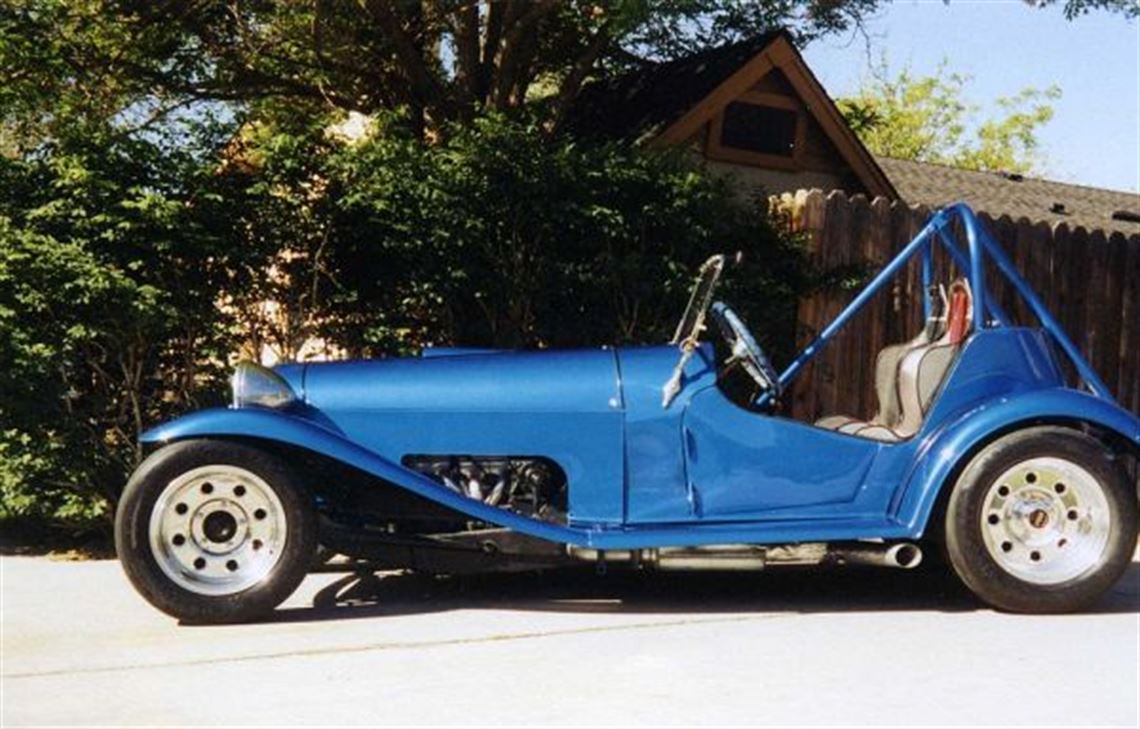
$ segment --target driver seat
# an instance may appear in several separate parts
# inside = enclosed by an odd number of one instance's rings
[[[950,285],[948,317],[932,316],[920,334],[908,342],[889,346],[880,351],[876,360],[876,393],[879,404],[878,413],[868,422],[848,416],[838,415],[825,417],[814,423],[818,427],[886,442],[897,442],[910,437],[920,428],[932,401],[969,331],[972,320],[972,295],[966,279],[958,279]]]

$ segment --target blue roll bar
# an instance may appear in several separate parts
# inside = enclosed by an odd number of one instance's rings
[[[966,203],[956,203],[934,213],[923,228],[887,266],[883,268],[834,320],[828,324],[780,375],[781,389],[785,389],[799,373],[823,348],[917,253],[922,252],[923,311],[926,317],[930,316],[932,306],[930,290],[933,276],[932,241],[939,240],[956,264],[967,273],[974,299],[974,330],[978,331],[991,325],[1009,326],[1011,321],[985,287],[985,256],[989,256],[1000,272],[1021,296],[1047,333],[1051,336],[1072,363],[1085,387],[1096,396],[1112,402],[1113,398],[1107,387],[1001,248],[992,238]],[[960,219],[965,230],[968,256],[962,252],[954,240],[951,224],[955,218]],[[766,395],[761,398],[761,404],[768,399]]]

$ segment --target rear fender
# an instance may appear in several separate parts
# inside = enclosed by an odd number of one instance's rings
[[[951,480],[982,446],[1005,433],[1039,424],[1091,424],[1115,433],[1136,449],[1140,449],[1140,420],[1111,401],[1073,389],[1059,388],[1028,392],[987,402],[962,412],[929,437],[917,454],[914,464],[891,505],[891,516],[897,522],[906,526],[916,538],[922,535],[942,489],[952,487]]]
[[[333,428],[291,412],[255,408],[227,409],[218,408],[199,411],[161,425],[143,434],[140,438],[143,443],[160,445],[185,439],[240,437],[285,444],[331,458],[361,470],[387,482],[482,521],[512,529],[538,538],[584,546],[588,542],[585,531],[544,522],[523,516],[465,497],[418,473],[358,445],[347,439]]]

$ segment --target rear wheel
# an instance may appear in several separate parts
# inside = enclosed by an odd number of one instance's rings
[[[288,466],[274,455],[248,445],[211,440],[177,442],[156,452],[137,469],[124,491],[116,517],[116,545],[123,567],[136,589],[157,608],[184,621],[210,623],[243,621],[265,614],[286,598],[304,578],[316,548],[317,525],[311,500]]]
[[[1074,611],[1092,603],[1113,585],[1127,567],[1137,543],[1137,504],[1125,475],[1102,444],[1081,432],[1057,427],[1035,427],[1004,436],[982,450],[964,470],[951,493],[946,512],[945,531],[947,554],[956,573],[976,595],[997,608],[1016,612],[1041,613]]]

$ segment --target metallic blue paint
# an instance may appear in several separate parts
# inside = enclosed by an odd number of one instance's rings
[[[637,524],[688,520],[695,515],[694,493],[687,479],[683,450],[682,417],[693,394],[716,383],[716,369],[712,347],[706,343],[697,349],[684,370],[680,392],[667,409],[662,407],[662,386],[670,377],[680,355],[677,346],[625,348],[619,350],[619,365],[621,370],[625,413],[626,523]]]
[[[1073,389],[1058,387],[1054,389],[1032,390],[1010,393],[984,401],[977,401],[973,407],[957,411],[956,417],[948,418],[937,431],[931,435],[915,462],[915,467],[892,507],[892,518],[905,526],[916,537],[921,535],[938,496],[939,489],[959,466],[964,455],[975,452],[977,448],[1002,433],[1040,423],[1064,424],[1083,423],[1095,425],[1118,434],[1140,447],[1140,421],[1130,413],[1103,399]]]
[[[478,354],[495,354],[507,352],[511,350],[505,350],[489,348],[455,347],[433,347],[425,347],[421,352],[421,357],[426,358],[456,356],[462,356]]]
[[[689,475],[696,498],[698,516],[706,520],[733,521],[770,518],[772,509],[794,514],[799,508],[821,505],[851,503],[881,449],[877,441],[854,437],[791,420],[760,415],[734,405],[716,386],[705,388],[695,396],[685,414],[684,425],[688,438],[685,449]]]
[[[549,540],[606,550],[683,545],[914,538],[921,537],[938,495],[972,452],[999,434],[1036,422],[1089,423],[1113,432],[1140,448],[1140,420],[1114,404],[1102,382],[969,210],[959,204],[935,214],[925,228],[779,376],[786,386],[836,332],[918,254],[924,283],[932,283],[931,248],[941,244],[970,277],[975,297],[975,329],[946,377],[919,432],[898,444],[873,441],[778,417],[734,404],[719,390],[712,346],[703,344],[685,366],[679,394],[667,409],[661,406],[662,389],[681,355],[676,345],[631,348],[528,352],[450,348],[428,349],[418,358],[282,366],[275,369],[295,391],[299,401],[283,409],[250,408],[201,411],[163,425],[141,437],[148,444],[200,437],[244,437],[280,442],[326,455],[479,520]],[[562,466],[569,484],[568,525],[551,524],[468,499],[399,464],[406,455],[545,456]],[[982,275],[987,258],[1020,294],[1041,322],[1040,328],[1014,328],[985,287]],[[1067,387],[1057,350],[1071,361],[1086,390]],[[965,252],[951,234],[956,221],[966,232]]]
[[[236,437],[266,440],[295,446],[330,457],[476,518],[509,527],[540,538],[584,544],[579,531],[531,519],[469,499],[350,440],[331,425],[323,425],[307,417],[303,408],[287,412],[257,408],[211,409],[196,412],[153,429],[143,435],[142,440],[148,443],[163,443],[199,437]]]

